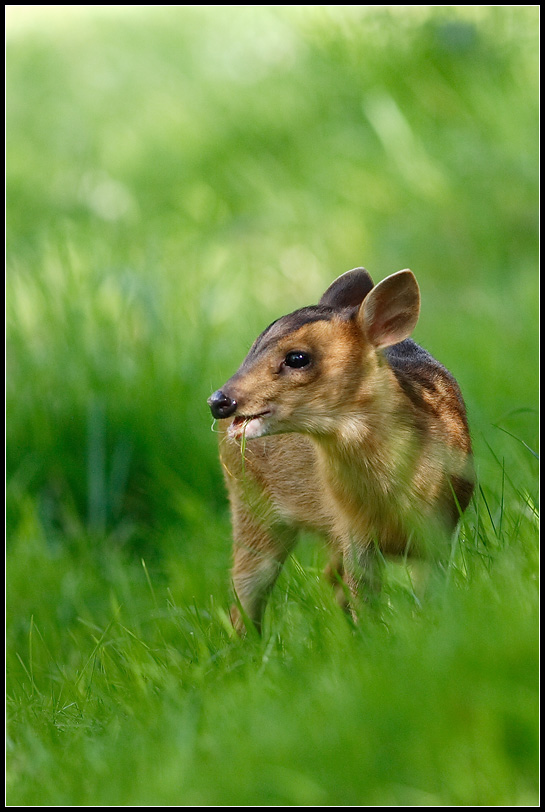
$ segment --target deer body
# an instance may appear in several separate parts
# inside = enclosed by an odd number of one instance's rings
[[[416,281],[410,270],[394,274],[375,286],[365,269],[354,269],[333,282],[316,306],[301,309],[276,321],[257,339],[237,373],[208,400],[215,418],[233,418],[220,435],[220,454],[230,499],[234,539],[233,584],[240,606],[232,609],[234,625],[242,632],[244,614],[259,629],[268,594],[297,539],[297,531],[306,527],[325,535],[332,549],[331,578],[341,574],[354,601],[379,589],[381,554],[425,553],[429,538],[443,538],[452,532],[472,493],[471,445],[463,401],[457,383],[449,372],[409,337],[418,317],[420,299]]]

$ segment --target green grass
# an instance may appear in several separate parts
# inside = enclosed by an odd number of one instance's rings
[[[537,7],[143,7],[139,12],[66,15],[7,33],[7,615],[8,805],[536,805],[538,797],[538,538]],[[274,590],[261,639],[238,640],[227,621],[231,530],[207,398],[237,367],[254,337],[274,318],[317,299],[337,274],[363,263],[376,280],[410,266],[422,287],[422,314],[414,336],[454,372],[466,397],[480,482],[443,572],[435,575],[422,599],[405,567],[391,564],[379,608],[354,628],[337,608],[321,574],[325,551],[310,538],[303,540]]]

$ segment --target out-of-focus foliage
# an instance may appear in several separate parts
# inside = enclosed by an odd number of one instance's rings
[[[7,41],[7,497],[9,614],[10,786],[15,804],[422,804],[531,804],[535,798],[535,694],[537,439],[538,6],[164,6],[100,7],[10,6]],[[320,557],[290,564],[273,597],[263,644],[239,645],[226,632],[230,530],[207,397],[236,369],[256,335],[276,317],[318,299],[336,275],[361,264],[377,279],[410,266],[422,286],[422,314],[414,336],[454,372],[467,400],[480,484],[453,553],[445,595],[423,611],[393,577],[382,617],[354,636],[314,581]]]
[[[149,13],[78,17],[70,24],[7,39],[8,354],[8,471],[39,491],[60,494],[100,523],[128,511],[142,519],[171,505],[177,478],[192,491],[219,491],[205,398],[237,365],[256,333],[279,314],[316,300],[335,275],[363,263],[377,279],[409,265],[422,283],[423,311],[418,335],[460,378],[479,429],[514,409],[533,407],[536,396],[537,119],[535,9],[531,7],[412,7],[406,12],[370,7],[226,7],[161,7]],[[523,439],[533,444],[535,435],[526,420]]]

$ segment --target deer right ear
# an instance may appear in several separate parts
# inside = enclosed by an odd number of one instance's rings
[[[409,337],[417,324],[420,308],[420,294],[418,284],[412,272],[408,269],[394,273],[377,284],[366,298],[359,311],[359,317],[367,338],[376,349],[381,349],[400,342]]]
[[[361,304],[374,285],[369,273],[363,268],[356,268],[339,276],[328,288],[320,299],[319,304],[336,308],[340,308],[352,306],[357,307]]]

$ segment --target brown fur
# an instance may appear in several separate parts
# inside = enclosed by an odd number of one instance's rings
[[[398,272],[373,288],[368,273],[358,268],[334,281],[317,307],[300,310],[275,322],[256,341],[240,369],[215,396],[223,396],[234,419],[220,435],[220,453],[231,505],[234,542],[233,583],[239,604],[232,609],[234,626],[242,632],[245,615],[259,630],[267,596],[296,541],[298,529],[310,528],[326,536],[334,556],[329,575],[334,579],[341,572],[354,602],[359,594],[371,594],[379,588],[381,554],[429,553],[429,546],[451,533],[472,494],[471,446],[463,401],[457,384],[450,373],[408,337],[419,314],[419,290],[410,271]],[[303,369],[288,366],[290,352],[302,352],[311,360]],[[247,422],[247,442],[242,456],[243,418],[265,413],[264,417]]]

